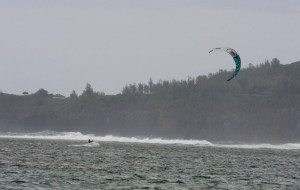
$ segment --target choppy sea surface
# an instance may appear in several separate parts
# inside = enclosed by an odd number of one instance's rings
[[[204,140],[171,140],[144,138],[130,138],[109,136],[101,137],[73,132],[62,132],[43,131],[45,132],[27,134],[5,133],[0,134],[0,189],[300,189],[300,144],[285,144],[281,145],[261,144],[214,144]],[[87,139],[93,139],[94,143],[87,143]]]

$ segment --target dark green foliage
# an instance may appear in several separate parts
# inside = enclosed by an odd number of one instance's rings
[[[41,89],[37,91],[34,95],[41,98],[45,98],[49,96],[48,91],[44,90],[45,89]]]
[[[147,84],[130,84],[123,88],[122,94],[114,95],[107,95],[94,91],[89,83],[80,97],[74,90],[68,99],[56,99],[43,89],[32,95],[20,96],[0,94],[0,131],[40,131],[44,130],[71,131],[80,131],[88,133],[109,134],[128,136],[154,136],[172,138],[185,138],[204,139],[214,141],[268,142],[300,142],[300,62],[282,66],[277,58],[256,66],[249,64],[248,68],[242,69],[237,77],[229,82],[225,81],[233,72],[221,70],[215,74],[211,74],[207,76],[190,77],[186,80],[159,81],[155,84],[151,78]]]
[[[70,98],[78,98],[78,96],[75,90],[74,89],[70,95]]]
[[[81,96],[93,96],[95,94],[93,89],[89,83],[88,84],[87,82],[86,87]]]

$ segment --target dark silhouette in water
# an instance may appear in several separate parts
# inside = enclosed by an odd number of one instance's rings
[[[89,143],[93,142],[94,141],[89,139],[88,142]]]

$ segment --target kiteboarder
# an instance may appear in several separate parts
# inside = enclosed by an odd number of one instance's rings
[[[89,139],[88,142],[89,143],[93,142],[94,141]]]

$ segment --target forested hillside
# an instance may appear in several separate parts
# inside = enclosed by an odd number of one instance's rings
[[[171,138],[202,139],[213,141],[264,142],[276,143],[289,142],[300,142],[300,62],[293,63],[288,65],[281,65],[277,58],[257,66],[250,65],[241,70],[238,76],[229,82],[225,81],[233,72],[220,70],[216,73],[180,81],[160,81],[155,83],[150,79],[147,84],[134,84],[124,87],[121,94],[115,95],[107,95],[95,92],[89,84],[81,95],[77,95],[74,91],[68,98],[62,99],[55,96],[42,89],[33,94],[21,96],[0,93],[0,130],[4,132],[30,132],[46,130],[65,131],[80,131],[86,133],[95,133],[101,135],[110,134],[124,136],[146,136]]]

